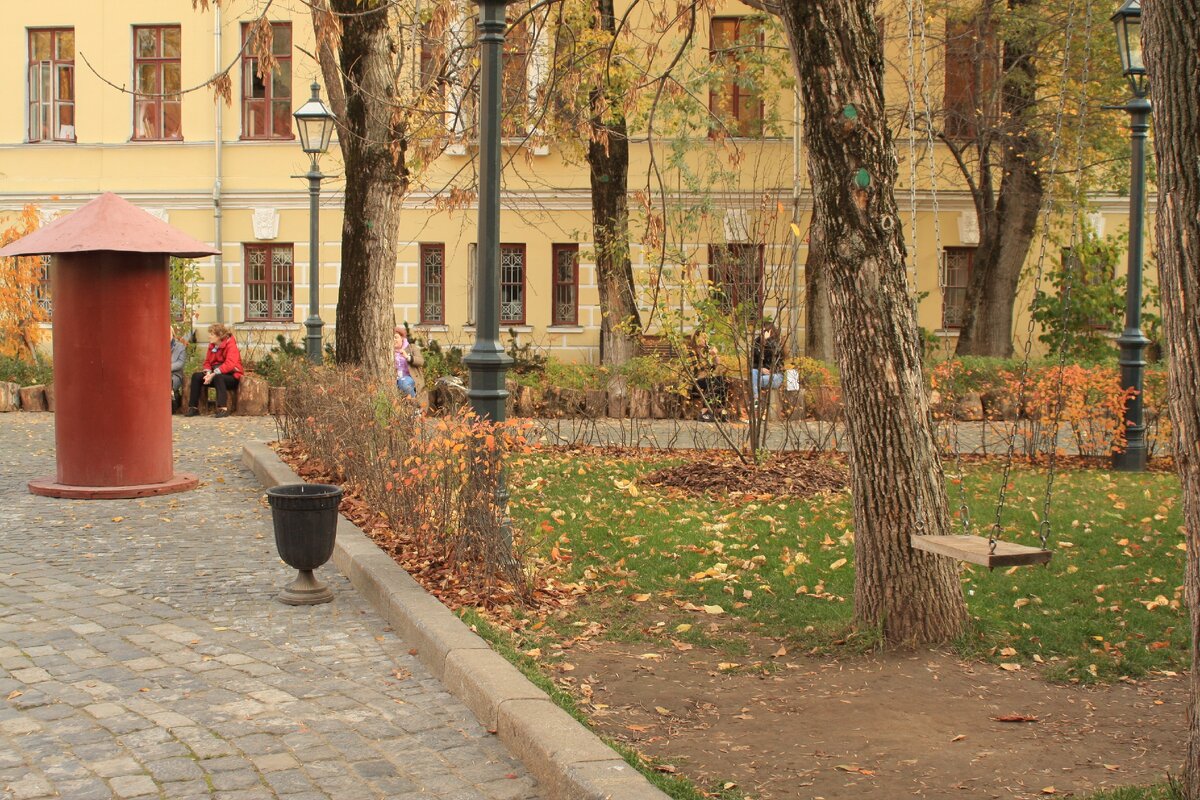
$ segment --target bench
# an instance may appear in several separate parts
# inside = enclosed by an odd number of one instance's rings
[[[638,355],[658,358],[665,361],[679,359],[679,354],[676,348],[667,337],[660,335],[644,335],[640,337]]]

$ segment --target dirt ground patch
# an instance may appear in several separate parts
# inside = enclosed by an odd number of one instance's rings
[[[750,796],[764,800],[803,798],[1024,798],[1083,795],[1105,788],[1163,781],[1168,770],[1176,773],[1184,755],[1186,682],[1181,676],[1089,688],[1049,684],[1028,673],[1007,673],[987,663],[967,664],[948,654],[924,652],[838,660],[780,656],[771,672],[719,671],[716,656],[696,650],[646,656],[647,650],[593,640],[570,649],[567,659],[575,668],[563,675],[577,696],[591,697],[585,708],[598,728],[650,756],[678,764],[678,771],[709,789],[731,781]],[[1029,717],[1037,721],[1003,722],[996,717]]]
[[[713,492],[725,495],[782,496],[801,497],[845,489],[847,482],[847,471],[841,454],[791,452],[778,454],[762,465],[744,464],[729,454],[705,452],[702,457],[691,457],[687,463],[658,470],[639,478],[641,482],[666,488],[671,488],[695,495]]]

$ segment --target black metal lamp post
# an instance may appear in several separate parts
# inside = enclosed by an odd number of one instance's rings
[[[474,411],[480,418],[498,422],[505,421],[507,391],[505,383],[506,373],[513,360],[505,352],[499,339],[500,253],[500,215],[502,48],[505,37],[506,17],[506,0],[481,0],[478,29],[481,54],[479,124],[479,203],[476,275],[476,323],[475,340],[471,350],[463,360],[469,369],[469,398]],[[507,514],[508,495],[504,473],[501,471],[496,492],[496,504],[501,514],[501,533],[510,552],[512,536]]]
[[[505,375],[513,360],[505,352],[499,338],[500,252],[499,222],[500,214],[502,48],[506,24],[506,0],[481,0],[478,29],[481,52],[479,126],[479,204],[476,276],[476,322],[475,341],[469,354],[463,359],[470,371],[470,386],[468,394],[473,409],[480,418],[499,422],[505,419],[505,403],[508,393],[505,387]]]
[[[294,113],[303,151],[310,156],[310,170],[303,176],[309,180],[310,208],[310,281],[309,316],[305,322],[307,328],[306,351],[311,362],[319,365],[322,361],[322,333],[323,323],[319,314],[319,197],[321,180],[326,176],[319,171],[318,158],[328,150],[335,125],[334,115],[320,99],[318,83],[314,81],[311,86],[312,97]]]
[[[1141,48],[1141,0],[1126,0],[1111,18],[1115,25],[1123,71],[1133,94],[1124,107],[1130,116],[1132,157],[1131,170],[1129,240],[1126,295],[1126,316],[1124,330],[1118,339],[1122,389],[1135,391],[1125,408],[1126,445],[1124,450],[1113,455],[1113,468],[1119,471],[1145,471],[1148,455],[1143,414],[1144,352],[1149,342],[1141,329],[1141,314],[1145,200],[1145,147],[1152,105],[1147,96],[1149,87]]]

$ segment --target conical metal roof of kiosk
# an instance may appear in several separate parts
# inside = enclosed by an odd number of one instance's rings
[[[215,254],[219,251],[191,237],[113,193],[106,192],[78,209],[55,220],[26,236],[0,249],[0,257],[107,251],[139,253],[159,253],[185,257],[198,257]]]

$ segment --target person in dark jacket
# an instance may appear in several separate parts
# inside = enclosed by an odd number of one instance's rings
[[[209,326],[209,344],[202,370],[192,374],[189,396],[188,409],[185,416],[192,417],[198,414],[200,392],[210,385],[216,387],[217,399],[217,408],[216,417],[220,418],[229,416],[228,403],[228,391],[237,388],[243,373],[238,347],[231,331],[225,325],[217,323]]]
[[[727,399],[727,387],[726,380],[719,372],[718,349],[711,344],[705,331],[697,328],[690,337],[688,351],[692,376],[692,402],[699,411],[698,420],[708,422],[715,421],[717,417],[724,418]]]
[[[773,323],[767,322],[756,337],[752,348],[751,371],[753,395],[757,401],[760,389],[779,389],[782,385],[782,353],[778,331]]]

